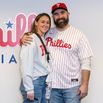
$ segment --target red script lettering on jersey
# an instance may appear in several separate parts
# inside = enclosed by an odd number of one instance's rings
[[[71,49],[71,44],[66,43],[65,44],[61,38],[61,40],[59,39],[55,40],[57,41],[52,41],[54,40],[50,37],[47,37],[46,40],[46,46],[51,46],[55,47],[66,48]]]

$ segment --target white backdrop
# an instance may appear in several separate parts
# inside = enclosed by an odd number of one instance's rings
[[[89,88],[89,92],[88,96],[84,99],[83,98],[82,103],[102,103],[103,101],[102,97],[103,89],[103,82],[102,78],[103,68],[102,64],[103,60],[103,53],[102,55],[103,49],[103,39],[102,41],[103,35],[103,8],[103,1],[101,0],[43,0],[45,1],[39,0],[21,0],[23,1],[15,0],[17,1],[12,0],[6,1],[8,0],[1,0],[0,7],[0,56],[0,103],[22,103],[22,100],[21,95],[19,91],[20,80],[19,63],[19,53],[20,47],[18,44],[19,37],[16,37],[18,32],[20,37],[21,35],[19,34],[23,32],[21,31],[20,33],[20,27],[22,30],[22,26],[21,27],[17,26],[17,16],[22,13],[26,19],[25,24],[22,24],[25,22],[21,21],[21,25],[24,25],[25,25],[24,30],[27,31],[28,25],[28,18],[32,13],[37,14],[41,12],[46,12],[50,14],[51,6],[52,5],[57,2],[62,2],[66,3],[70,11],[70,23],[76,27],[82,30],[87,36],[89,40],[92,47],[94,53],[93,64],[90,81]],[[7,35],[10,35],[10,32],[12,32],[12,43],[9,42],[10,38],[7,38]],[[3,40],[1,36],[1,35],[3,35]],[[12,24],[9,24],[9,20],[10,22]]]

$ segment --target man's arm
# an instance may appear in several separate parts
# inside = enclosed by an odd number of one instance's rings
[[[81,75],[82,75],[82,79],[80,89],[79,87],[79,92],[81,99],[85,97],[86,95],[87,97],[88,91],[88,87],[90,75],[90,71],[88,70],[82,70]]]
[[[31,33],[27,32],[26,33],[25,32],[23,36],[20,40],[20,45],[26,45],[31,43],[33,38],[32,39]]]
[[[80,61],[81,63],[81,84],[79,90],[79,92],[81,99],[85,97],[86,95],[87,97],[88,92],[88,88],[90,75],[91,67],[91,57],[87,57],[89,58],[86,58]]]

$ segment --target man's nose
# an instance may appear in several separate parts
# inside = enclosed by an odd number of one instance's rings
[[[62,14],[59,14],[58,17],[61,18],[63,17]]]

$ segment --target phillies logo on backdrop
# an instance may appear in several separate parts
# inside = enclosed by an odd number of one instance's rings
[[[28,16],[28,19],[25,15],[21,13],[17,15],[15,21],[16,22],[13,22],[9,20],[8,19],[7,23],[4,25],[8,27],[7,28],[5,31],[4,29],[0,27],[0,46],[5,47],[5,46],[9,46],[13,47],[17,45],[18,44],[19,44],[20,39],[23,34],[28,26],[28,31],[30,31],[31,25],[36,16],[34,13]],[[15,35],[16,39],[13,43],[13,35]],[[5,41],[3,40],[4,36],[5,34],[6,36],[6,40],[8,41]],[[11,29],[14,27],[15,27],[15,30]]]
[[[5,25],[3,26],[5,27],[0,27],[0,47],[5,47],[7,46],[14,47],[20,43],[20,39],[22,35],[23,35],[27,28],[27,31],[30,31],[31,25],[36,16],[35,13],[30,14],[28,17],[26,16],[22,13],[21,13],[17,15],[14,21],[14,22],[10,20],[6,21]],[[17,64],[17,62],[16,58],[15,53],[12,53],[8,55],[8,53],[2,53],[1,51],[0,56],[0,63],[3,64],[7,64],[7,63],[9,64],[14,63],[12,64]],[[14,42],[13,36],[14,37],[16,38]]]

